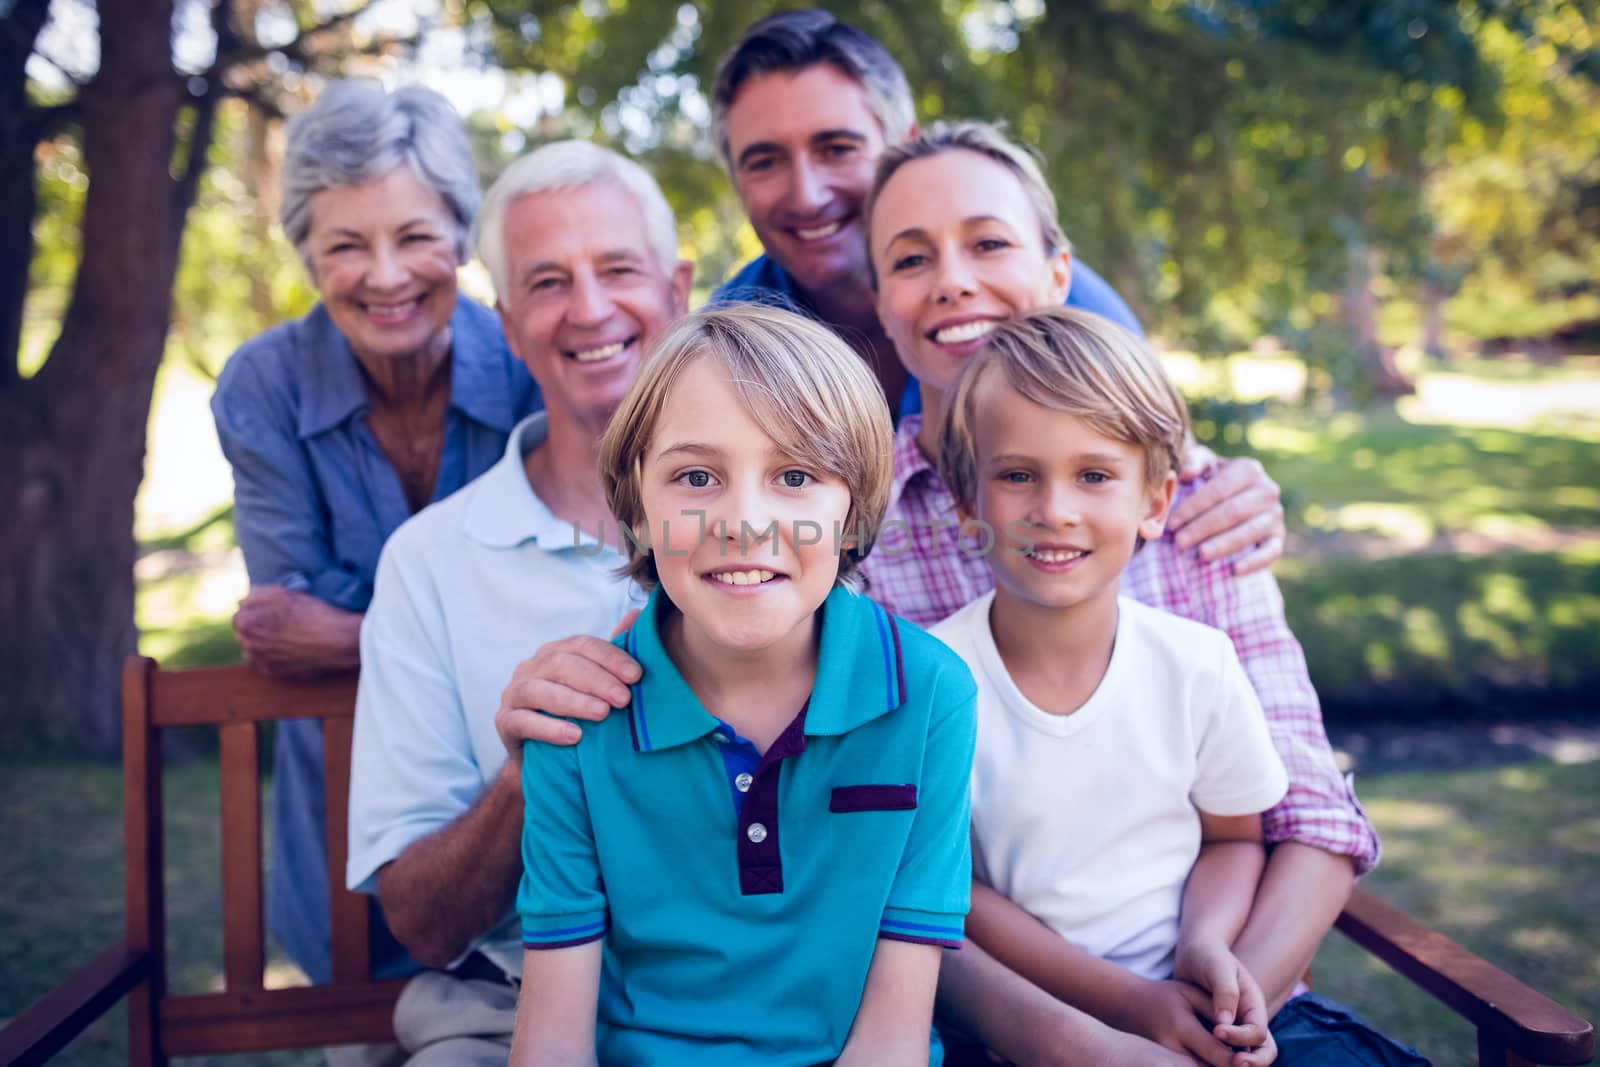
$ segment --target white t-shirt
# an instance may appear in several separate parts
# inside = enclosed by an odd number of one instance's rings
[[[978,732],[972,782],[973,874],[1083,949],[1150,979],[1170,977],[1177,940],[1183,887],[1202,845],[1198,809],[1222,816],[1264,812],[1287,792],[1287,776],[1271,742],[1262,709],[1225,633],[1122,597],[1113,654],[1105,676],[1082,708],[1067,716],[1052,714],[1033,705],[1017,688],[998,653],[989,623],[992,591],[931,629],[968,663],[978,684]]]

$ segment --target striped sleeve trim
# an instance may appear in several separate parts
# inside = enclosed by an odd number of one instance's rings
[[[534,930],[525,924],[522,931],[522,945],[527,950],[544,950],[568,947],[587,943],[603,938],[608,923],[603,915],[593,920],[572,921],[563,916],[559,921],[563,924]]]
[[[960,947],[964,936],[964,919],[962,915],[903,911],[891,908],[886,910],[880,921],[879,937],[920,944],[930,944],[955,949]]]

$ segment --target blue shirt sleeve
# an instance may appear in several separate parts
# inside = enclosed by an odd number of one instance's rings
[[[1144,336],[1141,326],[1124,300],[1107,282],[1082,260],[1074,257],[1071,264],[1071,283],[1065,305],[1098,314],[1130,330],[1140,337]]]
[[[297,411],[287,382],[270,380],[262,370],[274,362],[271,350],[253,347],[290,342],[292,332],[250,342],[232,358],[220,378],[211,405],[222,450],[232,468],[235,485],[235,529],[251,584],[279,584],[308,593],[347,610],[363,610],[371,588],[364,577],[338,566],[330,550],[327,506],[317,486],[307,454],[298,437]]]
[[[970,899],[971,867],[970,832],[970,783],[976,733],[976,686],[966,666],[940,645],[941,656],[934,679],[929,724],[915,818],[880,924],[879,937],[960,948]]]
[[[522,769],[525,816],[522,837],[523,874],[517,898],[524,948],[538,950],[560,948],[598,940],[607,928],[607,912],[592,824],[583,789],[579,747],[525,742]]]

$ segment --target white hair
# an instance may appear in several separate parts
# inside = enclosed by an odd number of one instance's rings
[[[285,232],[310,270],[306,244],[311,224],[310,202],[314,194],[325,189],[363,185],[380,179],[400,165],[409,163],[420,179],[440,194],[457,223],[456,252],[459,263],[468,257],[468,239],[480,202],[479,182],[463,120],[440,93],[415,85],[389,93],[373,80],[349,79],[331,84],[310,108],[290,120],[281,181],[282,197],[281,217]]]
[[[544,192],[576,189],[606,181],[633,195],[645,218],[646,242],[665,275],[671,275],[679,259],[674,214],[654,178],[637,163],[612,150],[584,140],[565,140],[544,145],[514,162],[488,189],[478,223],[475,245],[491,276],[497,297],[504,305],[509,295],[509,268],[505,238],[505,217],[512,203],[522,197]]]

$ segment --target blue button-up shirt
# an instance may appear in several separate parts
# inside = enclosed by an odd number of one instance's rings
[[[364,612],[370,600],[379,553],[388,536],[411,515],[399,478],[364,420],[369,404],[359,364],[325,308],[319,305],[302,319],[274,327],[242,346],[223,369],[211,404],[219,439],[235,477],[235,529],[252,585],[275,584],[305,591],[347,611]],[[313,982],[331,981],[328,876],[325,844],[322,739],[318,722],[291,719],[277,724],[267,908],[268,928]],[[519,418],[543,407],[537,385],[508,349],[495,314],[461,295],[451,319],[451,395],[433,500],[448,496],[494,464]],[[416,968],[380,923],[374,941],[374,962],[379,978],[407,973]]]
[[[714,306],[737,302],[751,302],[777,305],[818,318],[816,309],[792,277],[774,260],[763,254],[743,267],[713,292],[707,305]],[[1099,314],[1143,337],[1142,329],[1131,310],[1113,288],[1088,265],[1075,258],[1071,262],[1071,285],[1064,305]],[[921,411],[920,389],[915,378],[910,377],[901,397],[896,418]]]

